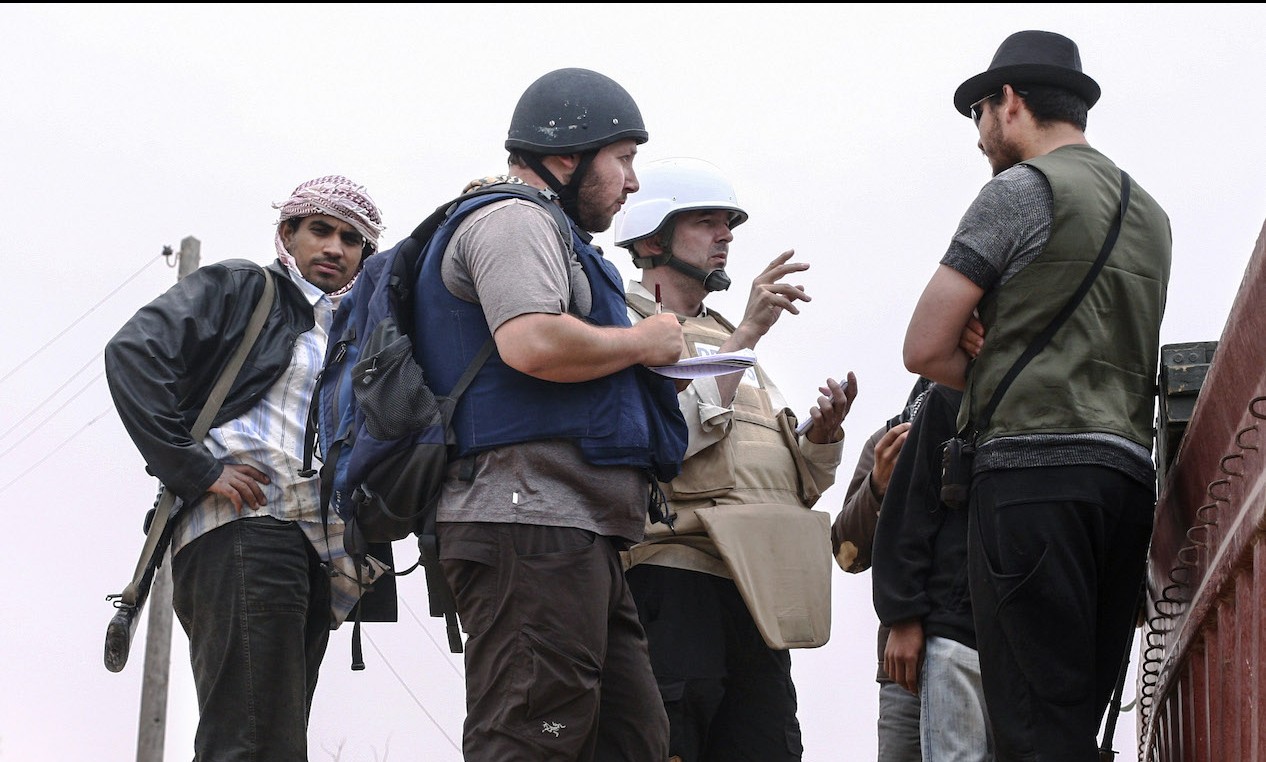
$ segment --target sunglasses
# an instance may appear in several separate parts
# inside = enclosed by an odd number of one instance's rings
[[[969,109],[974,125],[978,127],[983,115],[983,104],[988,101],[1004,93],[1000,90],[991,94],[987,95],[970,105]],[[1013,88],[1014,92],[1022,97],[1028,96],[1028,91]]]
[[[983,104],[996,96],[1001,94],[1001,91],[989,94],[970,105],[969,109],[974,125],[978,127],[983,115]]]

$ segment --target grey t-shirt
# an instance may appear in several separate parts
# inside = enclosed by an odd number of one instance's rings
[[[940,262],[960,272],[987,292],[1006,282],[1041,253],[1049,239],[1053,217],[1053,196],[1049,185],[1041,173],[1025,165],[1017,165],[997,175],[985,185],[962,217],[947,252]]]
[[[650,484],[648,475],[633,467],[595,467],[584,460],[578,447],[568,440],[543,440],[496,448],[476,455],[475,477],[469,482],[458,477],[463,464],[451,464],[438,508],[438,521],[513,523],[574,527],[635,542],[643,538]],[[591,307],[591,290],[579,262],[549,214],[532,201],[511,199],[491,203],[472,212],[458,227],[444,254],[441,271],[445,285],[455,296],[480,305],[493,332],[511,318],[530,313],[587,315]]]
[[[987,292],[1002,287],[1016,274],[1042,253],[1050,238],[1054,212],[1053,194],[1044,174],[1020,163],[995,176],[982,189],[963,216],[941,263],[956,270]],[[1145,484],[1155,484],[1154,464],[1147,449],[1126,438],[1107,433],[1039,434],[998,438],[980,446],[974,466],[977,471],[1038,466],[1099,464],[1114,468]]]

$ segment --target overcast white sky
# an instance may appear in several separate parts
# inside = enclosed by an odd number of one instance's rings
[[[709,300],[724,315],[740,317],[751,278],[781,250],[792,248],[813,267],[799,280],[814,298],[798,316],[785,316],[758,347],[759,358],[799,412],[809,407],[822,380],[855,371],[859,388],[838,483],[816,506],[836,515],[862,443],[873,429],[898,411],[914,379],[901,366],[900,347],[909,315],[967,205],[990,174],[970,122],[951,108],[955,87],[985,69],[1004,36],[1023,29],[1055,30],[1078,41],[1085,70],[1104,90],[1089,119],[1088,138],[1157,198],[1170,214],[1176,244],[1163,343],[1217,340],[1266,216],[1260,78],[1266,70],[1266,12],[1260,4],[1005,4],[343,5],[8,4],[0,7],[0,215],[9,322],[0,373],[0,497],[8,513],[9,619],[0,632],[0,760],[134,759],[143,664],[143,626],[130,665],[117,675],[102,666],[103,633],[112,610],[104,598],[129,580],[143,539],[140,522],[156,491],[110,404],[99,355],[106,340],[136,309],[176,281],[158,254],[188,235],[201,240],[203,264],[231,257],[271,260],[275,202],[304,179],[339,172],[365,184],[383,210],[390,245],[473,177],[505,171],[503,141],[516,98],[541,73],[568,65],[596,69],[620,81],[639,102],[651,136],[638,161],[683,155],[705,158],[729,173],[750,216],[730,250],[734,288]],[[457,761],[464,700],[460,658],[447,653],[440,620],[427,618],[424,586],[419,575],[402,579],[402,620],[365,627],[366,671],[349,671],[349,626],[333,636],[311,718],[312,759]],[[875,626],[869,575],[834,575],[833,634],[827,646],[793,653],[807,762],[872,760],[876,746]],[[196,708],[183,633],[175,626],[166,756],[190,759]],[[1117,749],[1132,760],[1135,712],[1122,715]],[[623,273],[635,271],[607,233],[597,237]]]

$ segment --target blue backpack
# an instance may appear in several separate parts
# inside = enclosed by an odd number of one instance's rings
[[[470,209],[511,196],[532,199],[550,212],[567,240],[571,239],[570,222],[548,192],[520,183],[499,183],[472,190],[439,207],[397,246],[366,258],[353,288],[343,297],[333,317],[324,369],[318,379],[309,414],[302,476],[315,476],[311,457],[319,451],[322,516],[327,519],[331,510],[346,523],[343,544],[360,569],[366,554],[382,557],[374,548],[416,534],[419,546],[419,562],[395,575],[407,574],[420,565],[425,569],[431,617],[446,617],[450,651],[463,652],[453,596],[439,566],[435,512],[455,437],[449,424],[458,399],[495,347],[490,337],[447,396],[436,396],[428,386],[424,369],[417,363],[410,331],[414,321],[416,283],[425,256],[441,256],[459,221],[451,216],[458,204],[481,197]],[[360,606],[356,607],[352,669],[364,669],[359,644]]]

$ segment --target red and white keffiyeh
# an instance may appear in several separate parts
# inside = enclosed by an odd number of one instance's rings
[[[296,269],[296,262],[285,247],[281,235],[281,223],[291,219],[304,217],[314,214],[325,214],[336,218],[350,225],[360,233],[372,249],[377,249],[380,234],[385,228],[378,208],[364,187],[339,174],[312,179],[299,185],[285,202],[272,204],[273,208],[281,211],[274,243],[279,257],[289,268]],[[339,294],[352,287],[350,282]]]

